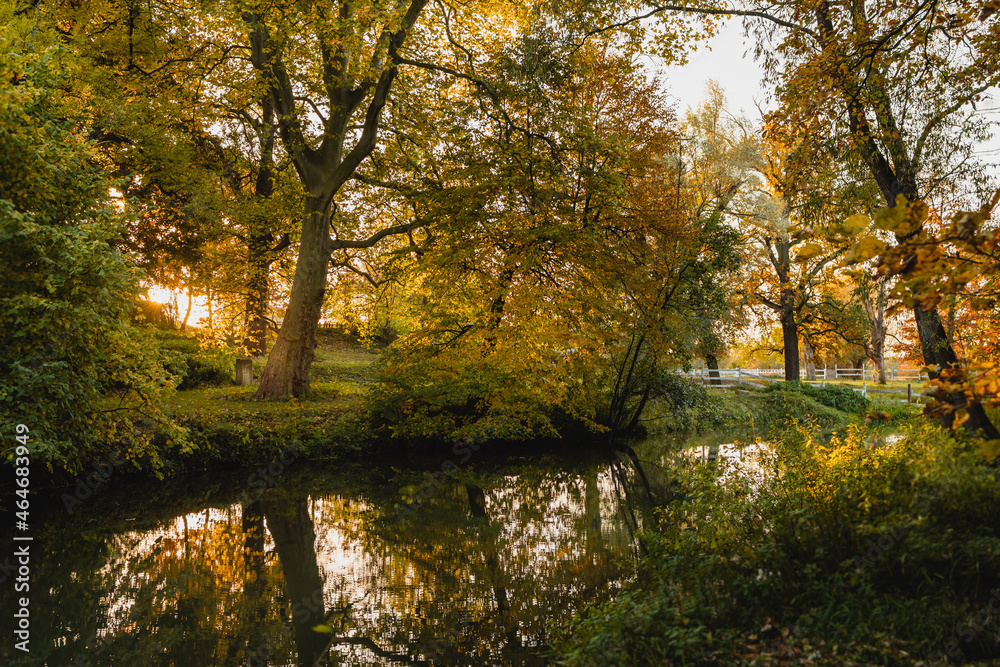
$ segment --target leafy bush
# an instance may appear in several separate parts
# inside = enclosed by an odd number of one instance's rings
[[[184,355],[184,359],[186,368],[181,382],[177,387],[180,391],[202,387],[219,387],[233,384],[232,375],[233,371],[223,362],[218,359],[201,355]]]
[[[674,373],[665,372],[658,377],[654,387],[654,398],[643,421],[656,424],[659,430],[676,431],[685,431],[708,425],[718,426],[723,424],[715,419],[717,403],[704,387],[698,382],[681,377]]]
[[[994,515],[1000,496],[996,468],[983,465],[972,443],[957,443],[936,426],[924,423],[892,447],[866,448],[865,428],[855,425],[843,442],[835,438],[825,445],[807,428],[794,428],[756,465],[736,474],[719,474],[727,468],[708,465],[680,467],[674,472],[685,491],[664,510],[658,534],[646,536],[650,551],[639,586],[578,619],[555,645],[565,665],[751,664],[905,664],[1000,657],[995,637],[995,613],[987,622],[982,614],[1000,583],[1000,536]]]
[[[858,414],[865,412],[871,407],[868,399],[850,388],[832,385],[818,387],[803,385],[808,387],[806,393],[824,405],[846,412]]]
[[[158,465],[159,455],[149,438],[154,429],[168,429],[168,442],[182,442],[181,433],[171,427],[157,407],[156,396],[174,381],[163,365],[169,360],[132,321],[140,275],[113,245],[123,232],[123,221],[108,199],[110,184],[76,125],[77,111],[63,102],[57,52],[18,55],[16,44],[0,28],[0,246],[0,328],[5,332],[0,341],[0,439],[9,447],[17,423],[29,426],[31,462],[75,471],[88,459],[123,452],[132,460]]]
[[[857,414],[866,412],[870,407],[870,403],[866,397],[848,387],[832,385],[816,386],[798,382],[791,382],[781,381],[768,384],[764,392],[781,391],[789,391],[801,393],[826,406],[845,412]]]
[[[539,357],[522,354],[515,348],[497,344],[493,355],[469,355],[465,350],[453,347],[444,348],[404,340],[398,341],[375,365],[377,382],[368,389],[367,408],[394,437],[416,441],[439,439],[454,442],[468,440],[522,440],[560,436],[560,431],[554,422],[565,414],[576,415],[569,407],[569,382]],[[480,349],[489,348],[485,341]]]

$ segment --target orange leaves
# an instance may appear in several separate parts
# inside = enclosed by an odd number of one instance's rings
[[[1000,241],[986,222],[1000,199],[999,192],[977,211],[958,211],[947,224],[941,223],[923,201],[910,203],[900,196],[895,207],[880,211],[876,216],[876,225],[884,230],[894,232],[899,242],[878,255],[880,273],[897,278],[892,294],[899,302],[893,309],[918,306],[926,311],[936,307],[946,308],[950,322],[949,337],[959,342],[959,354],[967,360],[929,369],[940,375],[929,384],[925,392],[931,396],[924,414],[949,419],[954,429],[970,420],[969,407],[978,404],[1000,406],[1000,357],[994,341],[1000,338],[1000,322],[995,313],[996,298],[1000,287]]]

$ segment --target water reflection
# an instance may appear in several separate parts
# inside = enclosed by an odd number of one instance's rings
[[[400,514],[396,509],[421,478],[420,473],[304,474],[243,507],[235,500],[243,489],[239,483],[213,487],[201,506],[190,507],[191,488],[179,498],[150,497],[130,491],[92,501],[71,518],[53,507],[36,538],[32,577],[32,654],[14,651],[9,618],[4,620],[0,650],[4,664],[91,665],[542,665],[554,627],[582,608],[611,597],[631,574],[641,548],[634,536],[653,524],[648,480],[629,455],[572,463],[557,459],[507,464],[485,472],[463,471],[449,479],[412,514]],[[5,609],[12,608],[12,588],[4,585],[0,597]]]

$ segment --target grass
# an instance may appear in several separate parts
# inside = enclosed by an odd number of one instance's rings
[[[888,381],[884,384],[880,384],[871,380],[867,380],[839,378],[838,380],[824,381],[821,378],[815,381],[809,381],[808,384],[817,385],[824,383],[828,385],[841,386],[860,388],[865,385],[870,390],[900,391],[905,393],[909,384],[911,388],[914,396],[918,396],[922,390],[925,383],[925,380],[912,380],[906,381],[902,380]],[[767,381],[783,380],[783,378],[776,377],[774,378],[763,378]],[[752,380],[758,381],[757,377]]]
[[[783,390],[772,391],[753,390],[737,393],[729,389],[723,391],[709,388],[708,403],[701,411],[691,430],[699,432],[712,431],[735,434],[736,438],[769,438],[786,428],[792,420],[802,423],[809,421],[815,423],[827,436],[851,424],[861,422],[870,412],[879,411],[890,414],[890,422],[872,424],[871,428],[893,427],[908,422],[921,414],[922,405],[896,400],[889,395],[870,394],[868,407],[862,413],[848,413],[822,404],[813,398],[798,392]]]
[[[727,424],[739,424],[748,427],[754,435],[760,437],[767,437],[785,427],[791,418],[802,421],[812,419],[826,431],[835,430],[850,423],[855,416],[823,405],[809,397],[798,393],[785,391],[761,392],[756,391],[745,394],[728,393],[713,395],[713,418]]]
[[[167,330],[152,327],[148,327],[153,336],[159,343],[161,348],[187,354],[198,354],[200,345],[199,342],[190,331]]]
[[[164,400],[165,413],[188,431],[193,451],[168,462],[168,468],[204,468],[222,464],[253,465],[266,462],[292,448],[309,458],[336,458],[357,452],[370,444],[371,434],[363,409],[363,394],[366,386],[373,381],[371,366],[377,355],[345,337],[322,332],[311,371],[311,391],[307,396],[287,400],[269,401],[253,401],[257,386],[202,387],[170,393]],[[185,340],[195,343],[194,339],[179,332],[167,332],[161,339],[169,349],[186,349]],[[266,359],[254,360],[254,375],[258,379]]]
[[[363,386],[374,382],[374,375],[371,369],[372,364],[377,358],[377,352],[363,347],[355,340],[345,335],[335,332],[321,330],[318,334],[317,348],[315,352],[315,358],[310,371],[310,377],[317,386],[329,383],[342,383],[354,386]],[[259,378],[266,362],[266,358],[254,359],[254,377]]]

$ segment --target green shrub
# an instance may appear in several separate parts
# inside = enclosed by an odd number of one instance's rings
[[[862,395],[849,387],[833,385],[816,386],[798,382],[791,382],[782,381],[771,383],[765,387],[764,392],[779,391],[788,391],[801,393],[826,406],[845,412],[857,414],[863,413],[870,409],[870,402]]]
[[[182,434],[168,424],[157,406],[157,396],[174,381],[164,367],[167,358],[148,338],[148,332],[132,324],[141,274],[117,248],[125,229],[125,221],[108,197],[110,182],[79,125],[86,121],[77,101],[64,99],[65,74],[59,71],[66,58],[55,49],[25,54],[18,53],[21,44],[0,26],[0,266],[0,378],[0,434],[6,461],[13,458],[14,429],[19,422],[31,429],[27,443],[33,465],[77,471],[86,460],[124,454],[132,461],[158,466],[159,453],[148,438],[154,429],[170,429],[170,443],[182,443]]]
[[[846,438],[822,444],[809,429],[795,428],[778,441],[757,468],[720,476],[723,466],[680,466],[675,473],[685,491],[663,511],[659,532],[645,537],[650,550],[640,583],[631,591],[579,618],[555,644],[563,665],[760,664],[905,664],[1000,658],[995,636],[997,617],[983,620],[992,593],[1000,587],[1000,537],[994,514],[1000,500],[997,469],[981,464],[974,443],[958,443],[934,425],[923,423],[893,447],[866,448],[866,428],[855,424]]]
[[[820,387],[808,386],[807,394],[824,405],[846,412],[858,414],[863,413],[869,409],[870,403],[868,399],[849,387],[830,385]]]
[[[199,355],[183,355],[185,366],[183,379],[177,387],[180,391],[202,387],[214,387],[233,385],[232,375],[233,371],[223,362],[216,358]]]

